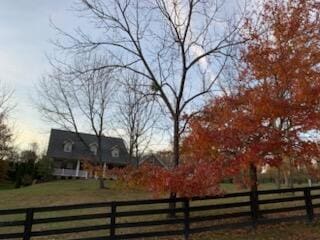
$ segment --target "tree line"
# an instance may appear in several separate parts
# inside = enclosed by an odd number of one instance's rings
[[[37,143],[32,143],[28,149],[20,151],[15,147],[15,139],[14,128],[11,121],[11,115],[16,106],[13,100],[14,90],[8,86],[5,82],[0,82],[1,87],[0,88],[0,184],[9,182],[11,184],[13,183],[16,188],[30,185],[34,182],[48,181],[52,179],[53,164],[51,160],[46,157],[44,153],[40,153]]]

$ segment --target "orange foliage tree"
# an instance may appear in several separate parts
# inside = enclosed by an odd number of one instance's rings
[[[303,136],[320,130],[320,70],[319,66],[320,58],[320,22],[319,15],[320,5],[313,1],[301,0],[277,1],[271,0],[265,3],[263,12],[260,17],[260,24],[254,25],[250,20],[244,32],[251,35],[254,39],[241,52],[243,63],[236,87],[236,91],[231,95],[214,100],[203,110],[202,114],[193,120],[190,126],[191,131],[184,141],[185,150],[192,160],[206,159],[214,163],[221,162],[229,172],[238,172],[242,169],[250,169],[252,189],[256,191],[257,185],[256,168],[266,164],[278,166],[285,160],[293,161],[297,165],[305,164],[310,167],[312,157],[319,155],[315,142],[307,140]],[[264,29],[263,35],[259,32]]]
[[[204,161],[195,163],[192,162],[188,163],[184,163],[172,170],[148,164],[143,165],[138,168],[132,167],[128,167],[120,169],[115,168],[111,171],[113,175],[118,176],[118,180],[122,182],[129,187],[142,187],[153,193],[157,197],[174,191],[177,195],[181,197],[204,196],[220,194],[219,184],[222,176],[218,168],[210,163]]]

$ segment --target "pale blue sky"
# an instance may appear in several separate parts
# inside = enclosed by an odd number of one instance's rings
[[[15,89],[15,99],[17,106],[12,116],[14,123],[18,146],[21,148],[27,147],[30,142],[35,141],[39,142],[42,146],[46,146],[47,135],[51,127],[41,120],[41,116],[35,108],[31,98],[36,94],[35,89],[37,82],[45,71],[49,69],[46,53],[51,54],[53,49],[50,39],[54,39],[56,33],[50,26],[50,18],[58,25],[64,28],[69,29],[76,26],[75,20],[80,21],[70,9],[73,1],[69,0],[1,0],[0,7],[0,79]]]

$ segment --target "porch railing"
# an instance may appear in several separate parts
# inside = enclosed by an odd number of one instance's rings
[[[74,177],[88,178],[88,172],[83,170],[67,169],[54,168],[53,175],[56,176]]]

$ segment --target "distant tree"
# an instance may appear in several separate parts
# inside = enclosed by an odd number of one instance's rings
[[[6,178],[8,174],[8,165],[7,161],[10,160],[13,152],[13,134],[11,129],[9,126],[8,118],[10,113],[13,109],[14,108],[14,104],[12,102],[13,90],[7,87],[4,82],[0,82],[0,181]]]
[[[116,128],[120,128],[124,133],[123,135],[128,142],[129,162],[138,164],[140,161],[143,154],[148,147],[153,136],[153,131],[154,131],[156,122],[159,121],[159,114],[156,113],[156,104],[153,96],[147,96],[144,94],[148,89],[144,82],[139,79],[139,75],[134,74],[123,75],[121,82],[121,92],[118,96],[117,105],[117,110],[115,114]]]
[[[12,182],[16,182],[16,166],[20,159],[20,155],[18,150],[14,148],[13,148],[11,152],[6,161],[9,165],[9,168],[7,174],[8,180]]]
[[[86,58],[75,60],[73,66],[55,65],[52,75],[51,73],[41,81],[39,88],[40,99],[38,105],[40,111],[47,120],[58,125],[64,129],[76,132],[79,138],[90,151],[90,145],[83,139],[79,133],[81,128],[87,128],[96,136],[97,149],[95,157],[101,168],[103,164],[102,157],[102,140],[106,126],[106,116],[110,102],[110,99],[114,89],[115,77],[111,69],[101,69],[98,71],[88,71],[88,69],[95,68],[100,65],[103,59],[87,56]],[[100,188],[104,188],[104,180],[100,176]]]
[[[0,161],[0,183],[7,179],[8,176],[9,164],[7,161],[1,160]]]
[[[10,112],[14,109],[15,105],[12,102],[13,90],[8,87],[5,83],[0,81],[0,160],[7,160],[9,157],[11,153],[13,148],[12,141],[13,135],[11,130],[8,124],[8,119]]]
[[[2,116],[8,117],[8,116],[12,111],[15,107],[17,105],[13,102],[12,98],[14,94],[14,90],[10,87],[3,81],[0,80],[0,112]]]
[[[25,150],[20,153],[20,162],[29,163],[35,164],[38,159],[38,156],[36,152],[32,150]]]
[[[27,186],[32,184],[35,180],[40,181],[47,181],[52,180],[53,165],[53,161],[45,156],[39,156],[34,150],[24,150],[17,156],[15,161],[10,161],[9,172],[8,176],[11,181],[15,182],[15,187],[18,188],[22,186]]]
[[[41,181],[49,181],[53,179],[53,171],[54,167],[53,164],[53,160],[45,156],[42,156],[36,164],[36,178]]]
[[[39,146],[37,142],[32,142],[31,144],[30,142],[29,149],[38,155],[39,153]]]
[[[0,160],[8,160],[11,154],[13,149],[12,140],[13,135],[11,130],[8,125],[6,116],[4,113],[0,113]]]
[[[22,186],[26,186],[31,185],[37,174],[36,169],[36,162],[38,159],[37,153],[31,150],[25,150],[20,153],[20,157],[18,161],[14,163],[15,175],[15,184],[16,188],[18,188]]]

